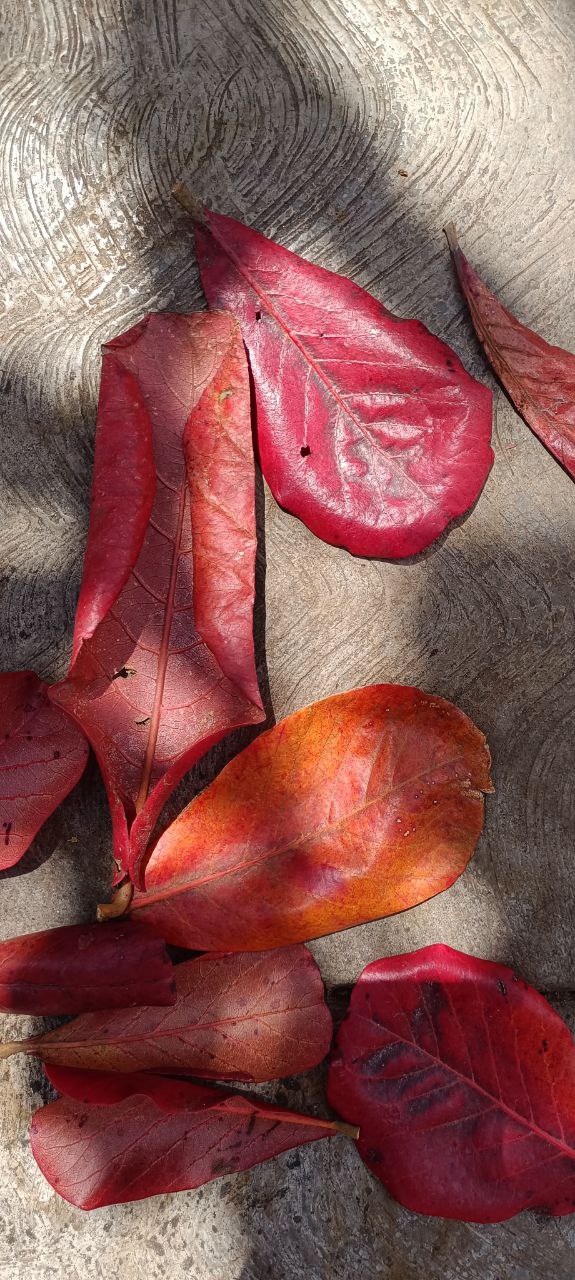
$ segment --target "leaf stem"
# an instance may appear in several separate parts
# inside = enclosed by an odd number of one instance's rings
[[[456,225],[452,220],[445,225],[443,229],[448,242],[449,248],[454,255],[460,248],[458,240]]]
[[[203,207],[201,203],[182,182],[178,182],[172,189],[171,193],[185,211],[190,214],[194,221],[201,225],[205,225],[206,221]]]
[[[7,1043],[0,1044],[0,1059],[6,1059],[14,1055],[27,1051],[26,1042],[9,1042]]]
[[[134,890],[130,881],[126,880],[120,886],[110,903],[99,904],[97,910],[97,921],[103,921],[120,917],[128,911],[131,903]]]

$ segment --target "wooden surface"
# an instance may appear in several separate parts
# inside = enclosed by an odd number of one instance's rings
[[[573,69],[575,9],[571,0],[80,0],[5,0],[0,17],[3,61],[0,113],[2,312],[0,370],[1,437],[2,665],[56,677],[66,668],[87,523],[99,345],[152,309],[192,310],[202,305],[187,222],[168,194],[182,175],[204,201],[244,219],[320,264],[349,274],[401,315],[416,315],[453,345],[471,372],[492,384],[454,284],[441,226],[453,217],[471,259],[517,314],[553,341],[575,350]],[[414,683],[454,700],[482,726],[492,747],[497,793],[488,800],[486,833],[471,867],[450,892],[402,916],[322,941],[314,947],[328,982],[348,982],[374,957],[439,940],[512,963],[541,987],[575,988],[573,928],[575,489],[497,390],[495,402],[495,468],[473,513],[416,562],[395,564],[361,561],[320,543],[266,495],[261,554],[266,593],[258,614],[275,717],[337,690],[376,680]],[[0,1125],[0,1277],[28,1280],[50,1277],[245,1280],[368,1276],[384,1280],[572,1277],[575,1230],[570,1219],[547,1221],[528,1214],[500,1228],[484,1229],[417,1218],[398,1209],[364,1170],[351,1146],[338,1139],[198,1193],[85,1216],[55,1198],[32,1163],[24,1131],[41,1089],[38,1070],[17,1063],[4,1066]],[[110,834],[103,791],[93,763],[81,785],[0,887],[2,935],[90,917],[110,873]],[[221,764],[222,750],[180,788],[179,804]],[[321,1100],[313,1080],[288,1095],[298,1105]]]

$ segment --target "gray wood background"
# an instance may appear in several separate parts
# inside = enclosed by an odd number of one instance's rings
[[[1,661],[6,669],[30,666],[49,679],[66,669],[87,524],[99,345],[151,309],[193,310],[202,305],[187,221],[168,193],[182,175],[206,203],[240,217],[321,264],[350,275],[399,314],[416,315],[452,344],[470,370],[493,385],[461,305],[440,227],[454,217],[469,256],[512,308],[553,342],[575,349],[573,0],[35,0],[4,0],[0,17],[2,60],[0,114],[2,305],[0,357]],[[561,991],[558,1007],[568,1014],[575,975],[573,932],[575,491],[572,483],[495,391],[495,467],[475,510],[426,554],[409,564],[368,563],[322,544],[266,496],[260,574],[266,585],[257,621],[275,717],[337,690],[376,680],[415,683],[459,703],[485,730],[493,752],[496,795],[488,800],[486,831],[471,867],[450,892],[402,916],[322,941],[314,947],[329,983],[349,982],[374,957],[438,940],[513,964],[540,987]],[[84,1216],[58,1200],[36,1170],[27,1147],[26,1125],[42,1094],[41,1074],[32,1061],[4,1065],[0,1101],[0,1277],[27,1280],[53,1277],[224,1280],[369,1277],[375,1280],[521,1280],[573,1276],[574,1222],[524,1215],[501,1227],[479,1228],[414,1217],[394,1205],[341,1138],[197,1192]],[[110,834],[102,785],[92,763],[81,785],[47,825],[27,857],[0,885],[0,936],[90,917],[110,874]],[[318,1078],[275,1091],[297,1106],[322,1104]],[[222,763],[222,750],[182,786],[172,812]],[[32,1023],[5,1019],[6,1034],[25,1031]]]

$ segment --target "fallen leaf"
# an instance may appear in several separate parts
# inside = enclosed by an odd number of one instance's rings
[[[107,1077],[100,1073],[53,1068],[48,1073],[56,1087],[69,1094],[35,1113],[30,1131],[33,1156],[48,1181],[65,1201],[84,1209],[137,1200],[165,1192],[196,1188],[220,1176],[245,1170],[284,1151],[340,1132],[353,1133],[349,1126],[284,1110],[243,1096],[192,1083],[141,1074]]]
[[[132,914],[153,924],[170,942],[200,950],[256,950],[292,944],[403,910],[447,888],[461,874],[473,852],[483,824],[483,791],[490,790],[489,755],[483,735],[461,711],[442,699],[405,686],[374,685],[326,699],[292,715],[248,745],[183,812],[159,840],[147,868],[147,892],[133,898]]]
[[[234,727],[264,719],[256,677],[252,634],[256,537],[248,371],[239,328],[232,317],[219,314],[183,316],[165,313],[148,317],[105,347],[98,416],[92,514],[74,641],[75,657],[67,679],[51,690],[50,697],[72,715],[90,739],[104,776],[112,811],[116,858],[142,884],[144,860],[152,829],[172,789],[196,760]]]
[[[73,1067],[120,1072],[149,1071],[259,1082],[303,1072],[317,1065],[325,1056],[331,1044],[332,1020],[324,999],[323,985],[318,967],[305,946],[294,947],[255,954],[208,954],[175,966],[176,1002],[172,1009],[140,1008],[130,1013],[87,1014],[37,1038],[19,1044],[0,1046],[0,1057],[10,1056],[10,1051],[33,1053],[47,1062]]]
[[[63,712],[47,700],[48,686],[31,671],[0,673],[0,697],[2,708],[2,732],[0,736],[0,871],[9,868],[20,860],[43,824],[82,776],[88,757],[88,744],[83,734]]]
[[[314,265],[235,220],[197,207],[192,201],[200,273],[209,306],[227,309],[238,317],[251,362],[257,410],[257,434],[262,469],[276,499],[321,538],[361,556],[406,557],[424,549],[477,499],[492,465],[490,392],[467,374],[456,354],[417,321],[400,319],[351,281]],[[190,209],[187,193],[179,186],[173,193]]]
[[[172,966],[163,940],[147,927],[127,919],[106,924],[68,926],[16,937],[0,943],[0,1010],[9,1012],[48,1015],[70,1014],[82,1011],[122,1008],[132,1005],[166,1005],[175,1003],[175,988]],[[4,1051],[9,1047],[0,1045],[0,1057],[10,1056]]]
[[[575,1046],[568,1028],[543,997],[508,968],[439,945],[367,965],[353,991],[349,1013],[340,1029],[328,1079],[328,1098],[335,1111],[361,1127],[358,1149],[366,1164],[401,1204],[420,1213],[484,1223],[499,1222],[527,1208],[544,1209],[555,1215],[575,1210]]]
[[[484,284],[460,249],[454,224],[450,223],[445,229],[459,282],[467,302],[476,333],[494,370],[518,411],[546,447],[575,479],[575,355],[545,342],[539,335],[522,324],[517,319]]]

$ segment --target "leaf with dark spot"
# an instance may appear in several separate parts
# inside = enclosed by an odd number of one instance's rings
[[[328,1075],[328,1098],[335,1111],[361,1128],[358,1149],[363,1159],[400,1203],[420,1213],[485,1223],[502,1221],[529,1207],[558,1215],[572,1212],[575,1205],[575,1045],[567,1027],[541,995],[502,966],[439,945],[367,965],[354,988],[348,1014],[339,1031]],[[547,1057],[541,1055],[541,1044],[548,1046]]]

